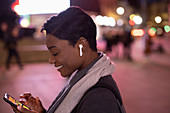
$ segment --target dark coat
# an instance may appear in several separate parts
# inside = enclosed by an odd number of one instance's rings
[[[95,87],[90,89],[89,89],[82,98],[78,104],[73,110],[71,113],[121,113],[120,108],[118,104],[117,99],[114,93],[109,89],[105,87]],[[111,75],[107,75],[109,76],[102,77],[99,81],[95,86],[97,86],[99,84],[103,84],[103,83],[108,85],[115,90],[119,97],[120,95],[120,94],[117,86]]]

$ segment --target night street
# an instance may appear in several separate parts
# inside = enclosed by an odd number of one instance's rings
[[[2,0],[0,6],[0,99],[0,113],[14,113],[13,109],[8,103],[3,100],[6,92],[20,102],[20,95],[26,92],[30,92],[34,98],[22,96],[21,99],[25,99],[25,103],[31,110],[17,108],[18,112],[34,112],[38,113],[46,112],[43,107],[50,113],[117,113],[124,113],[121,106],[125,106],[126,113],[170,113],[170,0],[52,0],[48,1],[44,0]],[[117,82],[117,87],[111,76],[104,77],[112,74],[113,79]],[[72,76],[69,80],[70,75],[76,73],[77,76]],[[17,104],[18,108],[22,104]],[[123,103],[121,101],[120,97],[122,97]],[[39,97],[41,102],[37,101]]]
[[[116,81],[121,92],[127,113],[169,113],[170,109],[170,84],[169,86],[170,80],[170,61],[169,63],[170,53],[168,52],[163,54],[157,53],[152,53],[148,58],[141,55],[140,59],[133,61],[129,61],[123,58],[119,59],[115,58],[112,58],[116,65],[116,72],[112,75]],[[31,92],[35,97],[37,96],[41,99],[43,104],[46,109],[48,108],[52,101],[56,96],[64,85],[67,79],[62,78],[57,71],[55,67],[47,63],[34,63],[30,64],[25,64],[23,70],[20,70],[14,63],[10,71],[6,71],[3,65],[0,70],[0,96],[3,97],[4,93],[8,93],[17,99],[19,99],[19,94],[26,92]],[[12,113],[12,109],[8,104],[1,100],[0,103],[0,109],[1,113]],[[135,58],[135,53],[134,56]]]

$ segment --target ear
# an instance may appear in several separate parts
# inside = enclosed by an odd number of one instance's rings
[[[77,45],[79,49],[79,45],[82,45],[83,47],[86,46],[87,42],[88,43],[86,39],[84,37],[80,37],[79,40],[78,40],[76,45]]]

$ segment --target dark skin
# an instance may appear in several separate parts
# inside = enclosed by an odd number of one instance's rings
[[[97,52],[92,50],[89,45],[88,41],[83,37],[80,37],[80,38],[74,46],[73,46],[66,40],[61,40],[54,36],[50,34],[49,33],[46,37],[46,45],[50,53],[49,63],[54,65],[63,77],[70,77],[72,73],[76,71],[77,70],[79,71],[86,67],[88,65],[98,57],[98,56]],[[28,110],[19,106],[18,105],[17,109],[12,107],[15,112],[16,113],[43,113],[43,111],[44,107],[42,106],[41,101],[37,98],[39,97],[34,98],[30,93],[25,93],[19,98],[26,100],[21,102],[28,106],[32,110]],[[80,56],[80,50],[79,46],[80,44],[83,45],[82,51],[84,55]]]
[[[31,94],[32,93],[23,93],[25,94],[21,94],[20,97],[20,99],[21,97],[20,102],[24,104],[32,110],[28,110],[20,106],[17,107],[17,109],[12,106],[11,106],[14,112],[17,113],[43,113],[43,109],[44,109],[41,102],[38,97],[34,98]]]

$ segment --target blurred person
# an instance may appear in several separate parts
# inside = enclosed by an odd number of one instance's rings
[[[105,34],[103,34],[103,37],[106,42],[106,48],[105,53],[110,52],[115,52],[115,56],[118,57],[118,50],[117,46],[119,41],[119,35],[118,34],[114,34],[116,33],[112,30],[110,30]]]
[[[123,36],[121,37],[121,41],[123,44],[123,53],[124,57],[128,59],[130,61],[132,61],[133,60],[131,54],[131,46],[134,40],[131,36],[131,32],[129,31],[125,31]]]
[[[17,48],[17,43],[19,35],[19,27],[16,25],[13,27],[7,25],[7,26],[6,30],[8,31],[3,33],[4,35],[5,48],[8,50],[8,55],[6,61],[6,69],[9,70],[10,68],[10,63],[12,59],[12,57],[15,57],[18,65],[19,65],[20,69],[23,69],[23,66],[21,62],[19,54]]]
[[[2,41],[5,41],[8,37],[8,26],[7,22],[2,22],[0,26],[0,37]]]
[[[149,34],[145,41],[145,47],[144,52],[146,56],[149,56],[152,52],[152,48],[153,42],[150,35]]]
[[[112,32],[110,29],[108,32],[103,34],[103,37],[106,42],[107,46],[106,44],[106,52],[111,52],[112,50],[112,42],[113,44],[112,39],[112,35],[113,37]]]
[[[97,52],[96,41],[96,26],[91,17],[84,11],[80,7],[73,6],[60,13],[56,16],[51,17],[43,26],[42,31],[46,30],[46,45],[50,53],[49,63],[53,64],[60,73],[62,77],[67,77],[69,78],[67,83],[63,89],[58,95],[51,105],[48,110],[45,110],[41,102],[38,97],[34,97],[29,93],[23,93],[19,98],[26,100],[21,102],[25,104],[32,110],[28,110],[20,106],[17,107],[17,109],[13,108],[16,113],[125,113],[122,100],[117,86],[114,80],[111,75],[115,70],[115,66],[113,62],[103,53]]]

